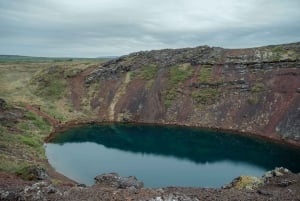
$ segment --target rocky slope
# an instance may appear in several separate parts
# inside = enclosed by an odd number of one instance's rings
[[[96,121],[126,121],[169,124],[174,124],[215,128],[251,133],[275,139],[285,139],[300,144],[300,42],[292,44],[245,49],[227,49],[204,46],[194,48],[158,50],[133,53],[107,62],[85,76],[86,90],[82,97],[78,96],[73,99],[74,104],[81,102],[82,108],[85,101],[89,106],[91,111],[97,112]]]

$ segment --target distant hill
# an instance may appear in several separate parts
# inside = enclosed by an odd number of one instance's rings
[[[111,56],[106,56],[94,58],[81,58],[63,57],[35,57],[31,56],[15,55],[0,55],[0,63],[10,63],[15,62],[19,63],[24,62],[58,62],[69,61],[88,60],[97,60],[101,61],[105,60],[109,60],[117,57]]]

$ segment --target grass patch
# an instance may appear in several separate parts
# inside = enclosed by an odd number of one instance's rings
[[[0,155],[0,171],[4,171],[8,172],[15,173],[21,169],[29,164],[34,164],[41,159],[45,159],[45,155],[43,145],[43,140],[45,136],[49,134],[51,127],[48,122],[39,117],[32,113],[29,112],[25,113],[24,118],[17,123],[13,125],[16,129],[12,130],[4,125],[0,125],[1,130],[0,135],[0,146],[2,151],[3,151]]]
[[[6,157],[5,156],[0,154],[0,162],[1,160],[0,167],[0,171],[4,172],[15,173],[19,172],[21,170],[25,167],[28,166],[28,163],[24,162],[22,162],[14,160],[10,160]]]
[[[206,105],[215,103],[218,98],[220,94],[219,90],[214,88],[202,88],[204,89],[200,89],[192,93],[192,97],[195,103],[197,104],[201,104]]]
[[[193,70],[190,64],[182,64],[175,66],[171,67],[169,74],[169,79],[167,83],[167,88],[164,92],[164,104],[166,108],[169,108],[172,104],[176,98],[178,94],[177,95],[177,90],[183,83],[185,81],[190,77],[191,77],[194,71]]]
[[[43,132],[50,132],[50,127],[49,123],[42,118],[38,116],[31,112],[27,112],[25,115],[26,118],[32,121],[33,126]]]
[[[253,93],[259,93],[265,90],[265,85],[262,83],[256,83],[252,86],[251,91]]]
[[[22,143],[29,146],[37,149],[38,148],[39,148],[42,143],[41,141],[36,139],[34,136],[30,136],[20,135],[19,138]]]
[[[199,78],[198,78],[200,83],[211,83],[212,81],[212,69],[210,65],[202,65],[201,69],[200,70]]]
[[[280,53],[285,52],[285,49],[281,46],[277,46],[273,48],[272,47],[272,52],[275,53]]]
[[[49,103],[49,104],[44,106],[43,108],[42,106],[42,110],[48,114],[49,115],[58,120],[62,122],[68,120],[68,116],[67,118],[66,113],[63,112],[65,108],[62,108],[62,110],[58,110],[60,109],[56,107],[56,105]]]
[[[168,108],[172,105],[173,101],[176,99],[177,95],[176,89],[172,88],[170,89],[165,92],[164,101],[165,106]]]
[[[156,65],[152,64],[149,65],[144,68],[143,69],[141,73],[141,77],[147,80],[155,79],[154,78],[157,72],[158,68]]]
[[[135,74],[131,75],[134,77],[136,76],[138,77],[146,80],[150,80],[154,79],[157,73],[158,69],[157,65],[153,64],[148,64],[150,65],[143,66],[140,70],[140,71],[135,73]]]
[[[176,86],[180,84],[189,78],[193,73],[193,71],[191,67],[186,64],[180,64],[182,65],[178,65],[170,68],[170,74],[169,85],[176,85]]]
[[[30,124],[29,126],[28,122],[21,122],[17,124],[17,128],[23,131],[27,131],[30,130]]]
[[[64,77],[65,70],[60,66],[53,66],[46,69],[44,70],[40,73],[35,76],[31,83],[34,87],[34,94],[46,100],[56,100],[62,98],[63,95],[67,86],[67,83]]]
[[[249,97],[247,100],[248,104],[252,105],[256,105],[259,101],[259,98],[256,96],[252,96],[254,97]]]
[[[284,59],[286,57],[291,57],[293,56],[288,54],[288,50],[284,49],[284,47],[280,46],[276,46],[272,48],[271,51],[273,56],[272,58],[273,60],[277,60]]]

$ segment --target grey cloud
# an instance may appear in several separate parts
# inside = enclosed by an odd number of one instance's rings
[[[66,56],[91,57],[105,55],[117,55],[126,54],[134,51],[167,48],[191,47],[201,45],[220,46],[232,48],[260,46],[270,44],[293,42],[300,40],[300,14],[299,10],[300,4],[298,0],[283,1],[279,0],[247,0],[243,1],[237,0],[220,1],[214,0],[209,1],[191,0],[167,0],[163,1],[157,0],[114,0],[87,0],[83,1],[77,0],[72,1],[64,0],[22,0],[8,1],[0,0],[0,54],[20,54],[42,56]]]

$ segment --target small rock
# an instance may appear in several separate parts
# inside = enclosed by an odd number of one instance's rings
[[[20,171],[19,176],[20,176],[24,179],[29,180],[44,180],[48,178],[49,177],[47,172],[43,167],[35,166],[29,166],[31,167],[26,167]]]
[[[261,189],[256,192],[262,195],[269,196],[270,196],[273,194],[265,190],[261,190]]]
[[[95,177],[96,184],[102,184],[117,188],[126,189],[140,189],[144,186],[143,183],[143,182],[138,181],[136,177],[132,176],[126,177],[122,177],[120,176],[116,173],[109,173],[105,174],[102,174]]]
[[[273,175],[279,177],[279,176],[283,176],[283,174],[279,171],[274,170]]]
[[[300,88],[297,88],[296,92],[299,93],[300,93]]]
[[[59,191],[54,187],[55,186],[49,185],[50,186],[46,187],[46,190],[47,194],[53,194]]]
[[[1,200],[5,200],[9,195],[9,192],[7,191],[0,190],[0,198]]]
[[[286,187],[296,182],[297,181],[291,180],[285,180],[287,179],[283,180],[276,184],[281,187]]]
[[[162,201],[164,200],[160,197],[156,197],[155,200],[156,201]]]
[[[270,171],[266,172],[263,176],[263,178],[269,178],[273,177],[272,171]]]
[[[291,172],[287,169],[282,167],[276,167],[274,170],[266,172],[263,176],[264,179],[266,179],[274,177],[279,177],[284,175],[285,174]]]
[[[84,187],[85,189],[86,185],[84,184],[77,184],[77,187]]]
[[[284,172],[285,173],[291,172],[287,169],[282,167],[276,167],[272,172],[274,176],[283,176]]]

